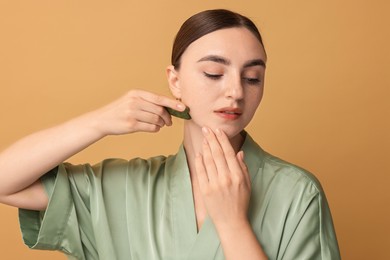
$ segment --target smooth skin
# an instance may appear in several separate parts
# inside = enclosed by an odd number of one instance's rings
[[[219,235],[226,259],[267,259],[250,225],[247,214],[251,190],[249,175],[244,160],[244,154],[240,150],[244,138],[239,134],[251,120],[262,98],[266,57],[263,47],[249,30],[242,28],[231,28],[216,31],[203,36],[191,44],[183,54],[179,70],[170,65],[167,69],[168,82],[173,96],[181,99],[183,103],[176,100],[140,90],[132,90],[119,99],[100,109],[90,112],[57,126],[35,133],[20,140],[5,150],[0,155],[0,202],[13,206],[37,210],[46,210],[48,199],[39,178],[44,174],[73,155],[106,136],[142,132],[158,132],[161,127],[172,125],[171,117],[163,106],[180,111],[185,109],[185,104],[190,107],[192,120],[184,121],[184,145],[191,176],[192,186],[198,230],[200,230],[206,217],[211,218]],[[224,112],[231,109],[237,112],[235,117]]]

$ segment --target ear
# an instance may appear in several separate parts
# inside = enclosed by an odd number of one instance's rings
[[[173,65],[169,65],[166,70],[169,87],[172,94],[175,98],[180,99],[181,97],[181,91],[180,87],[178,71],[176,71]]]

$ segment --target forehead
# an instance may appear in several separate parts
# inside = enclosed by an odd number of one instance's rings
[[[231,28],[218,30],[205,35],[190,44],[182,56],[183,63],[185,59],[197,58],[199,59],[204,56],[211,55],[220,55],[232,59],[236,58],[245,60],[254,59],[259,59],[266,60],[266,55],[263,46],[252,32],[245,28],[240,27],[238,28]]]

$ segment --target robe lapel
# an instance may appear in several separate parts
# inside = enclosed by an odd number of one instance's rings
[[[167,171],[172,172],[170,191],[172,202],[172,225],[174,228],[174,242],[178,259],[213,259],[220,244],[219,238],[211,219],[206,218],[198,234],[197,228],[195,211],[190,176],[184,148],[181,146],[177,155],[171,163],[167,165]]]
[[[186,259],[187,260],[211,259],[214,259],[217,252],[220,246],[220,240],[214,225],[210,218],[206,218],[192,247]]]
[[[244,151],[244,159],[248,169],[251,179],[251,181],[253,181],[262,166],[265,153],[255,141],[244,131],[243,134],[245,138],[244,144],[242,146],[241,150]]]
[[[172,205],[171,216],[173,231],[173,237],[177,259],[185,259],[185,258],[195,241],[197,236],[197,227],[195,213],[190,176],[185,153],[183,146],[181,146],[176,156],[173,157],[171,161],[167,162],[167,167],[166,172],[170,173],[170,193]]]

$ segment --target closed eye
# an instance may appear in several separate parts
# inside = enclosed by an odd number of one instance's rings
[[[204,75],[209,78],[213,80],[217,80],[221,78],[223,75],[224,74],[213,74],[205,72],[204,71]]]
[[[246,83],[250,85],[259,85],[261,82],[261,80],[257,78],[246,78],[244,77],[243,79],[245,83]]]

